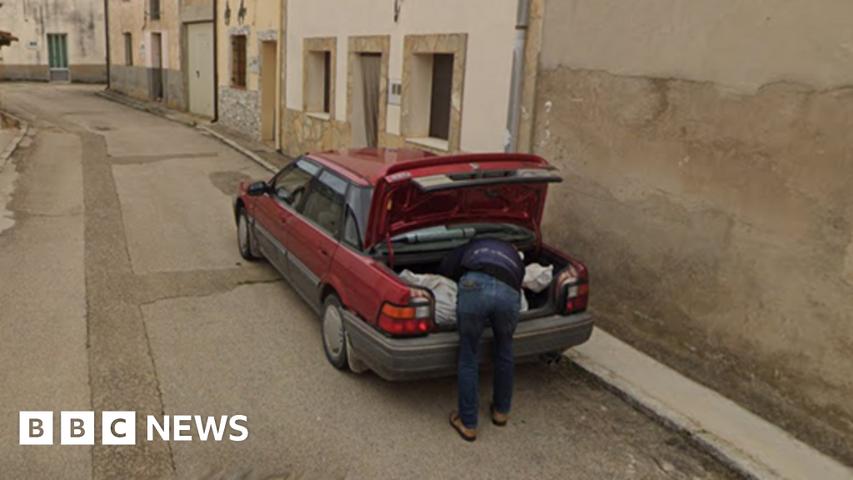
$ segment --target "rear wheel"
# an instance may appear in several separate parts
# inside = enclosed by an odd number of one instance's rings
[[[248,219],[244,209],[240,208],[238,215],[237,234],[238,232],[238,245],[241,256],[248,261],[255,261],[259,259],[259,257],[255,252],[253,246],[253,240],[249,225]]]
[[[348,365],[347,356],[347,340],[343,322],[341,302],[336,295],[331,294],[324,300],[324,311],[322,319],[322,329],[323,345],[326,357],[330,364],[338,369],[345,369]]]

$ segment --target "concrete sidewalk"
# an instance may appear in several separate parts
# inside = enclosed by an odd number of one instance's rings
[[[796,439],[788,433],[736,404],[718,393],[687,378],[600,329],[596,329],[590,341],[567,352],[566,356],[579,366],[597,377],[629,402],[675,429],[683,432],[721,461],[748,478],[798,480],[853,480],[853,470]]]
[[[249,138],[243,134],[229,129],[215,122],[191,114],[170,109],[158,102],[141,100],[127,96],[115,91],[107,89],[96,93],[99,97],[182,124],[196,128],[217,139],[260,165],[271,172],[276,172],[293,159],[258,141]]]

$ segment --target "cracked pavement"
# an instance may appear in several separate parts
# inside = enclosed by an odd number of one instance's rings
[[[515,408],[510,426],[500,431],[484,422],[478,442],[466,445],[447,425],[446,416],[455,403],[454,378],[395,384],[368,374],[358,376],[333,370],[324,359],[317,318],[268,265],[244,263],[236,247],[230,195],[242,179],[268,177],[267,172],[202,132],[98,98],[95,87],[18,84],[0,84],[0,107],[27,119],[35,131],[33,142],[17,152],[7,168],[15,168],[14,189],[8,207],[17,222],[0,236],[0,475],[5,478],[367,478],[415,476],[430,478],[651,478],[700,479],[733,478],[731,473],[680,437],[637,412],[571,364],[519,366]],[[133,410],[137,412],[137,446],[104,446],[84,447],[23,447],[17,445],[18,410]],[[144,442],[144,415],[248,415],[250,434],[246,442]],[[490,374],[483,374],[483,411],[487,408]]]

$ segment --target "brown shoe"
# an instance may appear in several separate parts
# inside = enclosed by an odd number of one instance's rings
[[[449,418],[450,424],[465,441],[471,442],[475,441],[477,436],[477,430],[467,428],[463,423],[457,412],[452,411]]]
[[[495,408],[493,404],[490,407],[491,419],[493,424],[500,427],[506,426],[509,418],[508,414],[498,412]]]

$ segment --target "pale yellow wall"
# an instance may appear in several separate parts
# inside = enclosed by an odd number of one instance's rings
[[[704,0],[547,0],[537,95],[533,149],[559,167],[567,181],[552,188],[543,229],[548,240],[586,260],[594,280],[592,303],[598,324],[852,464],[853,416],[853,178],[853,42],[853,3],[848,0]]]
[[[133,62],[134,66],[148,67],[152,65],[151,33],[160,33],[162,38],[163,56],[163,68],[181,70],[181,50],[180,21],[177,1],[161,0],[161,20],[150,20],[145,18],[145,0],[131,0],[110,3],[110,40],[111,62],[118,65],[123,65],[125,60],[125,46],[123,33],[131,32],[134,46],[134,55]]]
[[[247,35],[247,82],[246,89],[251,90],[259,90],[260,49],[258,32],[279,31],[281,22],[281,0],[245,0],[246,16],[242,25],[238,22],[237,13],[240,3],[232,0],[228,2],[232,9],[230,24],[226,25],[224,20],[225,0],[218,0],[217,20],[219,32],[218,47],[218,53],[219,86],[230,87],[231,71],[231,47],[230,38],[233,31],[245,31]]]
[[[502,150],[504,146],[514,38],[517,0],[408,0],[403,3],[399,23],[393,21],[393,2],[384,0],[289,0],[287,6],[287,63],[286,107],[290,109],[303,110],[302,55],[303,38],[337,36],[335,118],[340,121],[347,121],[347,89],[348,37],[352,35],[391,35],[389,78],[401,80],[403,68],[403,41],[406,34],[468,33],[467,54],[462,110],[461,149],[467,151],[489,151]],[[400,106],[388,105],[387,132],[400,134]]]
[[[47,33],[67,33],[68,65],[93,64],[105,64],[104,5],[103,0],[11,0],[6,0],[0,8],[0,30],[8,31],[20,39],[0,51],[0,63],[11,65],[48,65],[48,48],[46,38]],[[37,42],[35,46],[30,45],[31,41]]]

